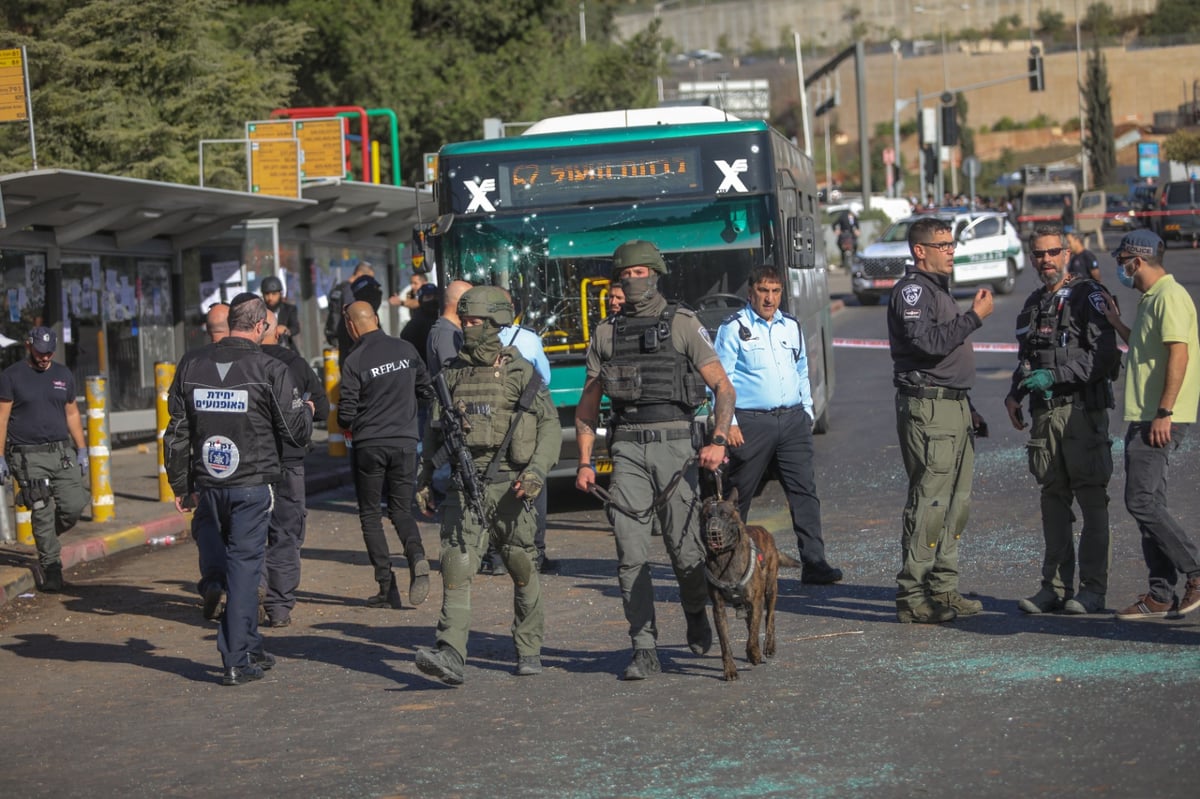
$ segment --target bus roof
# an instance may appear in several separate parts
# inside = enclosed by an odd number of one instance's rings
[[[457,156],[542,150],[591,144],[604,145],[641,141],[652,139],[663,140],[736,133],[764,132],[770,129],[764,120],[731,120],[727,121],[611,128],[565,131],[554,133],[528,134],[516,137],[469,141],[443,145],[440,152],[442,156]]]
[[[630,109],[566,115],[548,118],[535,123],[524,131],[523,135],[589,130],[640,127],[659,125],[689,124],[705,122],[739,121],[739,118],[720,109],[709,106],[673,106],[665,107]]]

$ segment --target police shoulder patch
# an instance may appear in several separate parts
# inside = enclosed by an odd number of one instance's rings
[[[1104,314],[1106,311],[1106,299],[1104,293],[1101,291],[1094,291],[1089,296],[1089,301],[1095,310],[1099,313]]]
[[[915,284],[909,284],[903,288],[901,295],[904,302],[909,305],[915,305],[921,298],[923,290],[922,286]]]

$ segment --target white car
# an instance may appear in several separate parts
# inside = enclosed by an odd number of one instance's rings
[[[1009,294],[1014,290],[1017,277],[1026,268],[1026,258],[1018,232],[1005,214],[991,211],[956,211],[933,214],[950,223],[958,245],[955,253],[952,286],[971,286],[990,283],[997,294]],[[858,253],[851,268],[853,292],[862,305],[874,305],[894,286],[913,262],[907,242],[908,229],[911,223],[922,217],[913,216],[893,223],[875,243]]]

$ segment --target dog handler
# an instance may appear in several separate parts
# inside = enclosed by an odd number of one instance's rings
[[[656,650],[658,633],[648,552],[652,526],[619,509],[648,509],[659,497],[670,495],[656,511],[663,537],[678,582],[687,624],[687,641],[694,654],[705,654],[712,646],[712,630],[705,611],[708,597],[704,568],[705,553],[699,537],[698,466],[713,471],[724,462],[735,393],[704,328],[692,311],[667,301],[657,288],[660,277],[667,274],[666,263],[654,243],[633,239],[614,251],[612,277],[620,282],[626,298],[622,313],[599,324],[586,352],[587,376],[575,417],[580,462],[575,486],[586,493],[596,480],[592,456],[602,395],[609,396],[613,411],[610,441],[613,464],[610,515],[616,537],[620,587],[634,653],[622,679],[643,680],[661,670]],[[705,386],[714,391],[714,435],[708,444],[698,448],[694,414],[706,398]]]

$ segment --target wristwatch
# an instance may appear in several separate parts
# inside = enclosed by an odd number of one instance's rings
[[[723,447],[727,445],[727,440],[726,436],[719,434],[712,436],[710,443],[717,446],[723,446]]]
[[[1156,418],[1162,419],[1163,418],[1170,418],[1173,414],[1172,410],[1160,407],[1157,411]]]

